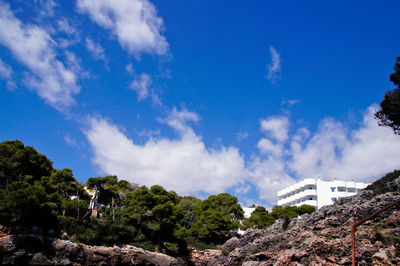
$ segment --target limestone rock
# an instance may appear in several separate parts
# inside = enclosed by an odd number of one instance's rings
[[[0,264],[25,265],[183,265],[178,259],[163,254],[147,251],[132,246],[116,247],[91,246],[73,243],[68,241],[34,235],[11,235],[0,238]]]

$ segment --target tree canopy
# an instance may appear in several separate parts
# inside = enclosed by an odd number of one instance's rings
[[[378,124],[381,126],[386,126],[392,128],[395,134],[400,134],[400,57],[397,57],[394,67],[395,72],[390,75],[390,81],[397,87],[392,90],[386,92],[383,99],[380,104],[381,109],[376,112],[375,117],[379,120]]]
[[[45,155],[38,153],[32,146],[25,146],[19,139],[14,141],[7,141],[0,143],[0,188],[4,189],[9,184],[14,181],[21,181],[29,175],[31,184],[36,180],[39,180],[43,176],[49,176],[52,170],[53,170],[52,163]]]

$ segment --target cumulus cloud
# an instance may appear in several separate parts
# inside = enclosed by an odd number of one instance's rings
[[[87,13],[91,19],[103,28],[111,30],[118,40],[123,49],[129,53],[137,57],[143,52],[148,53],[162,55],[167,54],[168,48],[168,44],[165,38],[161,33],[164,30],[163,19],[157,16],[157,11],[154,5],[147,0],[122,0],[118,1],[98,0],[78,0],[77,3],[78,10],[82,13]]]
[[[143,144],[138,144],[128,137],[113,123],[100,117],[90,117],[88,127],[85,134],[93,149],[94,156],[93,161],[105,174],[114,174],[133,182],[150,186],[158,184],[182,194],[211,193],[220,193],[243,182],[243,179],[246,175],[244,161],[237,148],[221,146],[218,150],[207,148],[204,142],[184,123],[197,119],[197,115],[186,110],[180,111],[174,109],[170,115],[165,121],[179,132],[179,139],[161,138],[157,140],[150,138]]]
[[[248,162],[247,170],[250,174],[250,180],[258,190],[261,199],[267,200],[271,205],[277,201],[277,191],[304,178],[313,178],[320,177],[325,180],[338,179],[371,182],[383,175],[400,167],[400,137],[393,134],[392,129],[379,127],[373,115],[378,106],[370,106],[363,116],[362,123],[352,130],[333,118],[326,118],[321,121],[316,132],[312,132],[303,127],[296,130],[294,134],[289,134],[290,121],[288,117],[270,117],[261,121],[261,130],[270,134],[271,138],[261,138],[257,144],[260,154],[252,157]]]
[[[290,167],[294,170],[299,177],[303,178],[320,176],[324,178],[335,178],[348,180],[371,181],[375,178],[395,169],[399,169],[400,147],[400,140],[399,136],[393,134],[391,129],[377,126],[377,122],[374,118],[374,113],[378,106],[371,106],[365,113],[360,127],[354,130],[350,131],[340,123],[332,119],[326,119],[321,122],[317,132],[312,135],[310,139],[303,143],[298,140],[294,140],[291,146],[293,157]]]
[[[78,94],[81,88],[77,85],[77,75],[71,69],[67,69],[61,61],[57,60],[53,41],[48,33],[43,29],[34,25],[25,25],[18,19],[14,15],[10,9],[8,4],[0,3],[0,43],[8,48],[17,59],[31,71],[27,75],[26,80],[27,86],[37,91],[38,95],[49,104],[59,110],[65,110],[74,103],[73,95]]]
[[[173,108],[167,117],[159,121],[173,128],[177,134],[177,138],[173,139],[151,134],[144,143],[136,143],[120,130],[115,124],[101,117],[90,117],[85,134],[93,149],[94,156],[93,161],[104,174],[115,174],[122,178],[127,178],[131,181],[149,186],[159,184],[183,194],[218,193],[231,189],[245,199],[253,186],[258,192],[260,200],[266,200],[272,207],[277,201],[277,191],[304,178],[315,178],[319,176],[323,179],[328,180],[335,178],[347,180],[370,182],[388,172],[399,168],[400,148],[400,137],[394,134],[390,129],[379,127],[374,118],[374,112],[377,106],[371,106],[364,114],[362,122],[358,127],[350,129],[335,119],[327,118],[321,121],[317,130],[313,133],[304,127],[293,130],[293,135],[289,131],[290,126],[289,118],[284,116],[273,116],[260,121],[260,130],[269,136],[260,138],[257,144],[259,152],[254,154],[246,160],[237,148],[222,146],[217,149],[208,148],[189,123],[197,123],[200,119],[199,115],[184,108]]]
[[[280,142],[284,142],[288,139],[289,121],[288,117],[284,116],[271,116],[266,119],[262,119],[261,122],[261,130]]]
[[[201,119],[200,118],[197,113],[189,111],[184,107],[183,107],[179,111],[175,106],[166,119],[159,119],[160,122],[168,124],[168,125],[174,129],[182,136],[186,135],[195,136],[195,134],[193,130],[188,124],[190,122],[197,122]]]
[[[270,46],[271,59],[272,61],[271,63],[267,65],[268,72],[267,75],[267,79],[273,83],[277,82],[275,81],[280,78],[281,70],[281,57],[280,55],[273,46]]]
[[[258,149],[262,152],[261,153],[267,154],[271,154],[275,156],[279,157],[281,156],[283,152],[283,148],[282,144],[278,143],[274,143],[270,140],[266,138],[262,138],[257,144]]]
[[[260,199],[266,200],[272,205],[274,205],[277,199],[277,191],[294,183],[295,179],[288,174],[288,170],[286,166],[285,161],[283,158],[272,155],[265,158],[261,157],[255,157],[248,167],[249,169],[251,181],[256,187],[259,193]]]

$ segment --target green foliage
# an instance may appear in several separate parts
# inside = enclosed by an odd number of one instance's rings
[[[57,222],[57,215],[59,211],[59,202],[51,201],[53,195],[47,195],[44,188],[37,183],[33,185],[25,181],[15,181],[8,185],[6,191],[2,192],[2,195],[0,205],[0,223],[9,226],[20,226],[27,227],[38,226],[44,229],[55,229]]]
[[[248,219],[244,219],[241,226],[241,229],[246,230],[244,229],[253,228],[264,229],[274,224],[276,220],[281,219],[284,221],[284,227],[286,228],[289,224],[291,219],[296,217],[305,213],[310,214],[316,210],[316,208],[312,206],[308,205],[303,205],[298,207],[294,206],[288,206],[284,207],[280,206],[275,206],[270,214],[264,207],[260,206],[256,207],[256,208]]]
[[[395,72],[390,75],[390,79],[396,87],[395,89],[386,92],[383,99],[380,104],[381,110],[376,112],[375,117],[379,120],[378,124],[381,126],[386,126],[392,128],[395,134],[400,134],[400,57],[397,57],[394,67]]]
[[[229,232],[233,230],[237,230],[240,225],[239,219],[243,219],[243,215],[244,213],[241,207],[238,203],[237,198],[226,193],[211,196],[200,204],[201,209],[196,220],[192,225],[189,231],[192,237],[197,238],[206,243],[221,243],[227,240]]]
[[[400,170],[395,170],[392,172],[388,173],[384,176],[379,179],[365,188],[365,190],[372,190],[376,195],[383,194],[383,193],[396,191],[400,188],[396,187],[392,187],[387,184],[391,182],[399,177],[400,177]]]
[[[309,214],[310,214],[316,211],[316,208],[314,206],[308,205],[302,205],[298,207],[297,210],[298,215]]]
[[[0,143],[0,189],[4,189],[9,184],[14,181],[23,181],[28,175],[30,178],[30,183],[40,179],[41,177],[50,175],[52,169],[52,163],[45,155],[38,153],[32,146],[24,146],[24,144],[18,140],[13,141],[7,141]]]
[[[251,215],[248,219],[244,219],[242,223],[242,229],[253,228],[264,229],[270,226],[275,223],[275,219],[273,215],[269,213],[268,212],[264,207],[260,206],[259,206],[255,208],[255,209],[251,214]]]

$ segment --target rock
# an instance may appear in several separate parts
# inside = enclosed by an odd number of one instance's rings
[[[239,245],[239,241],[237,237],[234,237],[230,239],[222,246],[222,254],[227,255],[232,251]]]
[[[222,247],[222,256],[215,261],[221,265],[328,265],[341,265],[351,263],[351,228],[354,223],[382,208],[400,197],[399,192],[376,195],[371,191],[362,191],[359,195],[338,200],[336,204],[324,207],[310,215],[304,215],[297,219],[293,219],[290,223],[287,230],[282,229],[283,222],[279,221],[265,230],[247,230],[240,239],[234,238],[227,241]],[[385,212],[357,228],[356,239],[356,247],[357,261],[362,265],[371,264],[375,262],[388,265],[398,265],[400,251],[400,212],[394,208]]]
[[[147,251],[132,246],[118,247],[113,247],[91,246],[73,243],[69,241],[44,237],[37,235],[12,235],[0,238],[0,264],[37,265],[183,265],[178,259],[159,253]],[[220,256],[222,253],[218,253],[213,256]]]

